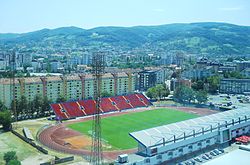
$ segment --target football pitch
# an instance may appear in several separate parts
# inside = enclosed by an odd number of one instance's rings
[[[102,138],[106,145],[110,146],[109,150],[121,150],[135,148],[137,147],[137,142],[133,138],[129,136],[129,133],[137,131],[163,125],[185,120],[197,117],[197,115],[171,109],[163,108],[159,108],[161,109],[149,110],[141,112],[136,112],[122,115],[103,118],[101,121],[102,125]],[[68,127],[72,129],[80,132],[91,137],[92,121],[87,121],[85,122],[69,124]]]

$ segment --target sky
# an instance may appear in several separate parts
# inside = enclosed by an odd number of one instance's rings
[[[102,26],[123,26],[127,27],[141,25],[156,25],[176,23],[207,22],[225,22],[240,25],[250,26],[250,0],[0,0],[0,33],[20,33],[38,30],[45,28],[53,29],[58,27],[75,26],[87,29]]]

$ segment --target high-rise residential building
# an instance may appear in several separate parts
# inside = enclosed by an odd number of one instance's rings
[[[145,91],[149,88],[155,86],[157,84],[162,84],[164,83],[167,76],[167,74],[165,68],[153,68],[155,69],[150,69],[142,71],[138,73],[139,77],[138,83],[138,87],[140,91]]]
[[[23,78],[17,78],[15,81],[15,89],[13,90],[12,81],[12,79],[4,78],[0,79],[0,99],[6,106],[10,107],[12,101],[14,96],[18,100],[21,96],[25,96],[28,101],[32,101],[38,94],[42,97],[47,97],[50,101],[55,102],[59,97],[64,96],[67,100],[71,100],[88,99],[93,98],[94,94],[94,84],[95,78],[90,74],[82,74],[84,75],[70,76],[37,77]],[[122,72],[120,73],[114,73],[116,74],[107,73],[103,75],[102,84],[102,92],[106,92],[112,95],[123,95],[135,92],[137,78],[136,74]],[[16,92],[13,94],[13,91]]]

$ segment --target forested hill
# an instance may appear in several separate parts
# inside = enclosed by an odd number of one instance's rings
[[[238,54],[242,55],[246,54],[250,54],[250,26],[241,26],[224,23],[191,23],[189,24],[173,24],[154,26],[117,27],[100,27],[87,30],[75,27],[65,27],[49,30],[51,29],[45,29],[38,31],[20,34],[0,34],[0,46],[6,45],[10,46],[14,44],[16,45],[20,44],[35,47],[50,45],[55,46],[63,46],[67,45],[69,48],[71,45],[82,46],[103,45],[107,45],[132,48],[137,47],[141,47],[146,44],[155,47],[163,48],[165,50],[182,50],[189,53],[198,53],[220,54],[220,55],[227,54]]]

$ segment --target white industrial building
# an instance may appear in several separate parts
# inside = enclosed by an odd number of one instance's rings
[[[138,143],[138,151],[136,154],[128,155],[128,159],[126,163],[116,163],[119,164],[144,165],[147,164],[159,164],[163,162],[170,162],[179,158],[185,155],[191,154],[195,152],[198,152],[209,147],[217,146],[217,147],[230,145],[233,139],[241,135],[250,133],[250,110],[246,108],[242,108],[240,109],[232,110],[224,112],[214,114],[184,121],[152,128],[131,133],[130,134]]]

